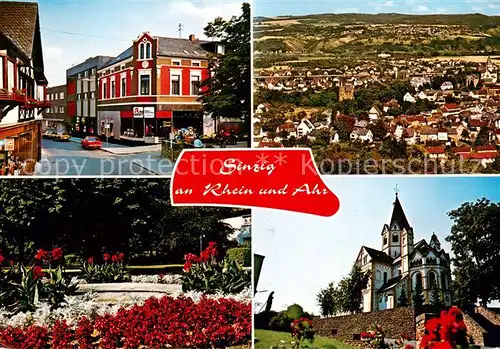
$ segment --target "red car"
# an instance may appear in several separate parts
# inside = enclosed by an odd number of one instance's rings
[[[92,136],[86,136],[81,142],[82,148],[87,149],[99,149],[102,147],[102,143],[99,139],[98,137]]]

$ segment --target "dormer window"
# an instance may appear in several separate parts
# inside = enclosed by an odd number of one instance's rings
[[[139,45],[139,60],[150,59],[152,58],[152,45],[147,39],[145,37]]]

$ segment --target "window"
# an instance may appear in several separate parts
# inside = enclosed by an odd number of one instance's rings
[[[85,70],[84,75],[85,78],[88,78],[89,74],[89,70]]]
[[[196,67],[200,67],[200,62],[194,61],[192,62],[192,66]]]
[[[64,99],[64,92],[60,92],[59,97],[60,99]]]
[[[64,108],[65,107],[61,106],[59,108],[59,113],[63,114],[64,112]]]
[[[428,276],[429,280],[429,284],[431,288],[435,285],[436,285],[436,276],[433,272],[429,272]]]
[[[387,272],[384,272],[383,276],[384,284],[387,283],[387,279],[388,277]]]
[[[151,43],[147,42],[149,43],[146,43],[146,59],[150,59],[151,57]]]
[[[93,91],[91,92],[90,93],[90,99],[95,99],[95,92]]]
[[[392,237],[392,241],[393,243],[397,243],[399,240],[399,238],[397,234],[393,234]]]
[[[140,60],[144,59],[145,54],[144,50],[145,50],[144,44],[142,42],[139,47],[140,47],[139,52],[140,50],[139,55],[139,59],[142,59]]]
[[[365,255],[363,258],[363,265],[366,264],[367,264],[368,260],[367,256]]]
[[[171,76],[171,95],[180,95],[180,75],[175,74]]]
[[[121,95],[123,98],[126,94],[126,79],[127,78],[123,77],[121,79]]]
[[[199,95],[200,93],[200,77],[198,76],[191,76],[191,95]]]
[[[115,98],[115,81],[113,81],[115,80],[111,81],[111,98]]]
[[[217,47],[217,52],[215,53],[220,54],[224,54],[225,52],[225,46],[221,44],[218,44]]]
[[[91,71],[91,75],[95,75],[96,73],[96,68],[92,68]]]
[[[150,76],[148,75],[141,75],[140,78],[140,95],[149,95],[150,93]]]
[[[46,99],[50,101],[50,94],[47,94],[46,97]],[[1,80],[0,78],[0,85],[2,81]],[[1,71],[0,73],[1,75]]]
[[[385,235],[383,239],[383,244],[384,246],[387,245],[387,238]]]
[[[181,61],[179,60],[172,60],[172,65],[176,66],[180,66],[181,65]]]
[[[103,85],[103,94],[102,92],[103,99],[106,99],[107,97],[107,82],[104,82]]]
[[[124,70],[125,69],[125,65],[123,63],[120,67],[120,70]]]

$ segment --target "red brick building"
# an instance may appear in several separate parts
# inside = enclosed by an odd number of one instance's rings
[[[203,123],[202,104],[198,101],[201,81],[209,76],[208,63],[209,52],[223,54],[225,49],[222,44],[198,40],[192,35],[187,39],[179,39],[153,36],[149,33],[143,33],[133,42],[132,46],[98,70],[98,135],[108,135],[113,138],[134,141],[155,142],[162,138],[167,138],[173,129],[192,127],[199,133],[203,133]]]
[[[0,164],[10,155],[26,160],[39,161],[41,153],[40,132],[40,113],[51,104],[44,101],[47,80],[44,75],[44,69],[38,7],[37,3],[1,1],[0,6]]]

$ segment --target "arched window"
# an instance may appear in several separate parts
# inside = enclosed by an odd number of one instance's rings
[[[381,281],[381,273],[378,269],[376,272],[376,281]]]
[[[418,284],[419,289],[420,288],[422,288],[422,275],[419,273],[415,273],[414,276],[413,288],[416,289]]]
[[[384,272],[383,276],[384,280],[384,283],[388,282],[387,281],[387,276],[388,278],[387,272]]]
[[[151,57],[151,43],[147,42],[146,45],[146,59],[150,59]]]
[[[144,59],[144,49],[145,51],[144,43],[141,43],[139,46],[140,51],[139,58],[140,59]]]
[[[446,277],[446,273],[443,272],[441,275],[441,284],[443,289],[446,289],[447,288],[446,284],[447,286]]]
[[[428,277],[429,283],[429,287],[433,287],[436,283],[437,282],[435,273],[433,272],[429,272]]]

